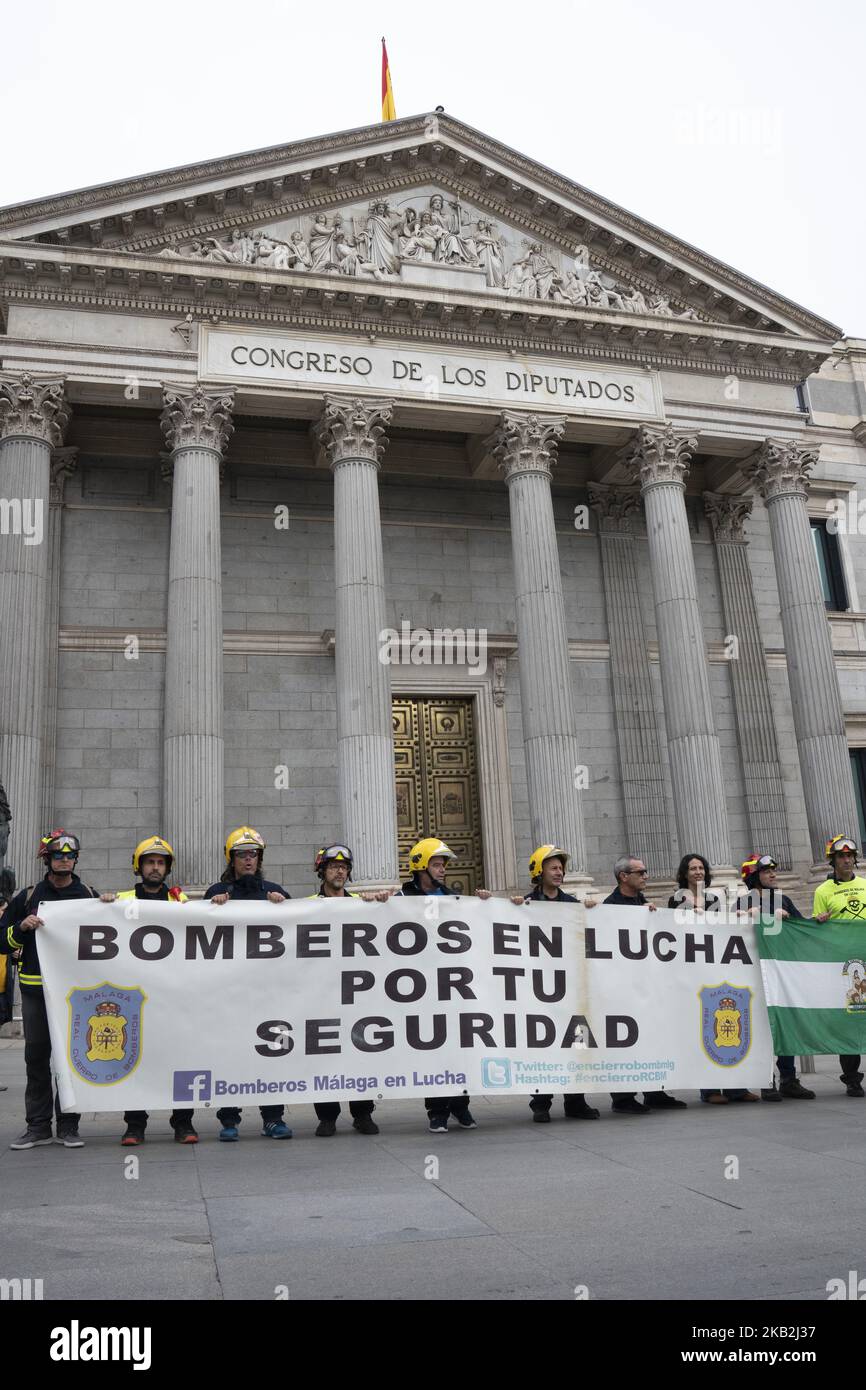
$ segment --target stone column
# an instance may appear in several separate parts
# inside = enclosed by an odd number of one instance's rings
[[[808,475],[817,462],[818,452],[791,440],[769,439],[744,466],[745,475],[756,485],[767,507],[778,586],[793,715],[815,874],[823,873],[825,841],[835,833],[857,834],[857,815],[841,697],[807,511]]]
[[[706,856],[720,879],[733,878],[724,782],[719,743],[714,727],[709,675],[685,499],[685,482],[697,439],[677,434],[670,424],[663,426],[640,426],[636,442],[624,453],[624,461],[641,487],[646,513],[670,767],[680,853],[695,851]]]
[[[211,883],[224,837],[223,646],[221,587],[220,483],[223,454],[233,429],[230,416],[233,400],[231,392],[207,393],[198,385],[192,390],[165,388],[161,421],[171,452],[173,479],[167,620],[163,738],[164,746],[163,824],[158,830],[169,838],[176,852],[178,880],[196,889]]]
[[[0,770],[12,811],[11,835],[6,857],[21,883],[35,871],[36,848],[42,828],[42,736],[45,702],[49,583],[47,530],[48,526],[51,449],[60,444],[69,416],[62,379],[34,379],[29,373],[0,378],[0,495],[9,505],[0,541]]]
[[[355,879],[361,884],[384,886],[398,882],[396,806],[390,668],[380,657],[385,626],[384,570],[378,488],[378,472],[393,408],[391,401],[328,396],[315,434],[334,474],[334,529],[336,600],[335,652],[337,695],[338,783],[343,824],[342,834],[355,855]]]
[[[588,489],[591,504],[597,512],[610,650],[610,664],[627,834],[627,849],[643,857],[653,878],[670,876],[674,866],[671,834],[650,661],[642,619],[640,588],[636,569],[633,523],[640,508],[639,491],[590,483]]]
[[[509,493],[522,716],[533,846],[554,840],[572,855],[565,882],[583,893],[590,885],[582,809],[579,796],[581,757],[576,730],[563,594],[551,494],[551,479],[558,441],[564,429],[565,417],[504,411],[498,428],[487,442],[487,448],[500,463]]]
[[[737,642],[729,660],[752,846],[760,852],[772,853],[782,868],[791,869],[790,841],[770,687],[743,525],[752,510],[752,496],[704,493],[704,506],[714,535],[726,631]]]
[[[54,448],[50,469],[50,503],[47,532],[49,597],[48,602],[45,701],[42,748],[42,825],[52,829],[56,821],[54,802],[56,779],[55,762],[56,746],[59,662],[59,633],[63,500],[66,479],[77,469],[78,448]]]

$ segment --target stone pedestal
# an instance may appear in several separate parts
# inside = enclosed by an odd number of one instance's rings
[[[338,783],[342,818],[342,836],[355,855],[354,881],[365,886],[395,885],[398,880],[396,805],[390,667],[382,659],[385,624],[384,568],[378,490],[378,471],[386,443],[385,430],[393,412],[391,401],[329,396],[315,434],[334,474],[334,540],[336,592],[335,651],[337,694]]]
[[[653,879],[670,877],[675,867],[667,796],[657,724],[651,667],[643,624],[640,590],[635,561],[634,521],[640,509],[639,491],[589,484],[590,500],[599,517],[599,534],[610,651],[610,664],[627,835],[627,850],[643,857]]]
[[[590,885],[580,793],[584,771],[576,732],[564,605],[550,485],[558,440],[564,429],[564,417],[506,411],[498,428],[487,442],[487,450],[499,461],[509,492],[521,704],[533,846],[554,841],[571,854],[565,885],[584,894]]]
[[[12,814],[11,833],[6,858],[22,884],[30,881],[37,871],[36,852],[39,836],[51,827],[42,827],[42,743],[47,667],[47,631],[49,608],[49,545],[48,540],[51,450],[60,444],[69,415],[62,380],[37,379],[25,374],[0,378],[0,495],[10,503],[8,533],[0,536],[0,767]]]
[[[191,392],[166,388],[161,422],[172,454],[169,468],[173,475],[165,674],[163,824],[159,829],[175,848],[178,878],[194,889],[210,885],[224,838],[223,650],[220,506],[220,477],[223,454],[233,428],[230,417],[233,400],[231,393],[206,394],[199,386]]]
[[[757,608],[743,527],[752,509],[751,496],[704,493],[704,506],[714,534],[726,631],[735,642],[729,665],[735,706],[752,849],[773,855],[782,869],[791,869],[791,849],[769,679],[757,615]]]
[[[623,456],[635,480],[640,482],[646,513],[671,777],[680,853],[699,852],[708,859],[720,881],[734,879],[719,742],[714,727],[707,660],[684,494],[691,456],[698,444],[695,438],[676,434],[672,426],[641,426],[636,442]]]
[[[819,455],[795,441],[768,439],[756,455],[744,465],[744,472],[757,487],[767,507],[778,586],[788,674],[815,878],[823,878],[826,868],[824,846],[833,834],[846,833],[857,837],[858,822],[842,703],[807,511],[808,476]]]

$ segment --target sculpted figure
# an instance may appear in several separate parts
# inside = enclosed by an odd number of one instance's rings
[[[385,274],[378,266],[364,257],[362,248],[349,242],[342,228],[338,227],[335,232],[334,250],[338,261],[338,266],[341,273],[347,275],[367,274],[378,280],[385,280]]]
[[[487,220],[478,220],[474,241],[479,264],[484,268],[487,287],[503,288],[504,283],[504,259],[501,239],[494,231],[491,223]]]
[[[338,268],[338,262],[335,254],[334,243],[334,228],[329,225],[327,216],[323,213],[319,213],[314,216],[309,238],[309,248],[311,256],[311,270],[320,272]]]
[[[468,215],[456,201],[451,201],[446,211],[443,195],[433,195],[429,201],[429,209],[433,222],[442,229],[443,235],[439,240],[436,259],[444,262],[478,265],[478,257],[473,238],[463,232],[470,220]]]
[[[442,228],[434,222],[431,213],[423,212],[416,231],[402,242],[402,257],[407,260],[431,262],[436,259],[439,242],[444,234]]]
[[[638,288],[634,287],[628,292],[622,296],[622,307],[628,312],[646,314],[650,312],[644,295]]]
[[[364,230],[359,239],[363,241],[366,259],[380,270],[390,274],[397,274],[399,270],[396,230],[387,202],[377,202],[371,204]]]
[[[288,260],[291,268],[297,270],[310,269],[312,262],[311,252],[301,232],[297,230],[291,234],[288,250]]]

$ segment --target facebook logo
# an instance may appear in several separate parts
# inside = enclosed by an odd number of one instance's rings
[[[208,1101],[211,1097],[211,1071],[175,1071],[173,1098],[175,1102],[181,1102],[188,1101],[196,1104],[202,1101]]]
[[[511,1084],[511,1065],[509,1059],[482,1058],[482,1086],[487,1087],[505,1087]]]

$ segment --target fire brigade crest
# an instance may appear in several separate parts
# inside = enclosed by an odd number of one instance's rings
[[[140,1059],[142,1035],[142,1011],[146,997],[139,988],[123,988],[104,982],[96,987],[72,989],[67,997],[69,1010],[69,1029],[68,1050],[70,1062],[76,1073],[86,1081],[95,1085],[109,1085],[125,1079],[134,1069]]]
[[[752,1037],[751,1014],[752,991],[748,988],[737,988],[726,982],[718,986],[705,986],[699,993],[702,1043],[704,1050],[713,1062],[725,1067],[735,1066],[743,1060],[749,1051]]]

